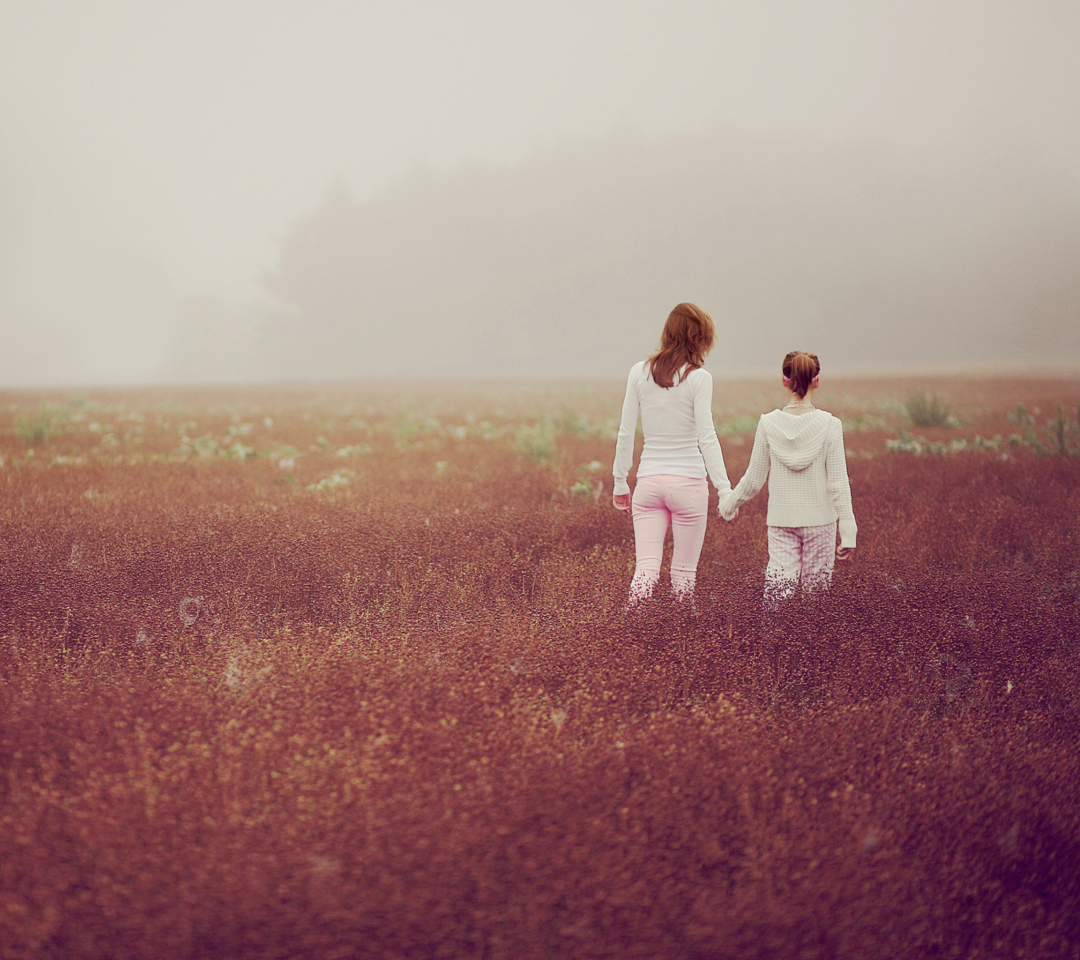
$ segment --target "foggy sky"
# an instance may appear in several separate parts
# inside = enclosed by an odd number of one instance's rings
[[[0,382],[132,382],[168,375],[200,304],[209,304],[198,323],[234,328],[238,351],[261,311],[277,308],[261,281],[280,260],[282,240],[341,182],[356,203],[377,202],[427,175],[454,177],[463,169],[507,171],[537,169],[536,157],[620,133],[645,141],[721,129],[746,138],[775,137],[822,152],[884,150],[902,159],[895,182],[979,166],[987,156],[1006,155],[1011,171],[1045,181],[1033,224],[1054,191],[1071,207],[1080,169],[1079,7],[1070,0],[1055,2],[914,2],[878,5],[858,0],[670,3],[314,2],[66,2],[5,0],[0,15]]]

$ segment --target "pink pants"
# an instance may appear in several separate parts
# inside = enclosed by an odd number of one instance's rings
[[[659,579],[663,547],[670,521],[674,542],[670,574],[673,593],[683,600],[692,596],[696,579],[696,569],[704,539],[708,510],[708,485],[706,480],[666,475],[639,477],[632,497],[632,514],[635,534],[636,566],[630,589],[630,605],[650,597]]]
[[[823,525],[800,527],[768,527],[769,560],[765,575],[764,601],[768,607],[794,596],[800,583],[807,592],[827,589],[830,584],[835,558],[837,522]]]

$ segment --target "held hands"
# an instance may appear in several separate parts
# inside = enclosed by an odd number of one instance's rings
[[[854,547],[837,547],[835,555],[837,561],[842,562],[850,560],[853,556],[855,549]]]
[[[726,516],[724,508],[726,504],[733,501],[733,494],[729,492],[726,496],[722,495],[718,498],[717,509],[718,515],[728,522],[732,522],[738,517],[739,511],[738,507],[730,512],[730,516]]]
[[[621,511],[629,511],[631,508],[631,494],[628,493],[624,494],[613,494],[612,501],[615,508]]]

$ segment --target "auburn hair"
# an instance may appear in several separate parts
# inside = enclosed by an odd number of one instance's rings
[[[701,367],[714,342],[715,330],[712,318],[708,313],[692,303],[680,303],[669,314],[662,333],[659,349],[646,360],[646,367],[655,383],[664,388],[672,387],[693,370]]]
[[[800,399],[804,398],[814,379],[820,374],[820,364],[818,358],[815,354],[795,350],[790,352],[785,356],[782,367],[782,372],[785,379],[785,383]]]

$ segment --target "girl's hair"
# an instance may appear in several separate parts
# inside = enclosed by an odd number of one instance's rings
[[[684,367],[688,368],[679,377],[679,381],[693,370],[701,367],[714,342],[715,330],[712,318],[707,312],[691,303],[680,303],[669,314],[663,330],[659,349],[646,362],[646,366],[657,385],[664,388],[672,387],[677,381],[676,376]]]
[[[817,355],[801,351],[792,351],[785,356],[782,367],[782,371],[786,386],[793,390],[800,399],[804,398],[811,385],[820,374],[820,364]]]

